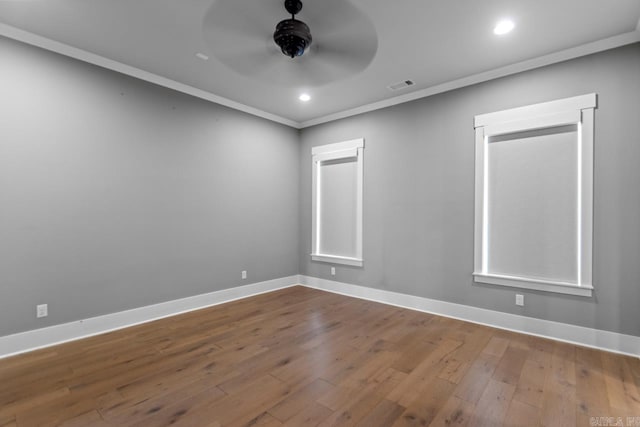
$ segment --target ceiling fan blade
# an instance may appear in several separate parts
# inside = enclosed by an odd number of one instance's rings
[[[205,41],[214,57],[227,66],[238,73],[252,77],[257,75],[259,70],[264,70],[267,64],[272,58],[274,52],[271,43],[273,28],[271,28],[272,20],[267,16],[273,13],[271,9],[275,0],[262,0],[257,2],[249,0],[217,0],[211,6],[203,19],[203,36]]]
[[[242,70],[242,74],[251,77],[259,77],[264,74],[270,73],[273,68],[277,66],[280,61],[280,57],[282,54],[278,51],[274,51],[264,48],[256,47],[252,49],[244,49],[241,51],[236,51],[230,50],[220,53],[217,57],[221,62],[236,71]]]
[[[299,17],[309,25],[314,33],[321,34],[329,34],[335,31],[339,31],[349,27],[363,20],[368,21],[368,18],[363,14],[348,0],[305,0],[303,9],[300,14]]]
[[[204,17],[202,26],[205,39],[211,47],[215,47],[225,43],[233,43],[237,40],[245,39],[264,40],[271,38],[276,25],[279,19],[284,19],[283,14],[284,9],[278,0],[216,0],[210,7]]]
[[[303,56],[302,67],[309,80],[317,86],[352,76],[366,69],[375,57],[378,45],[377,38],[366,33],[355,33],[347,34],[339,32],[335,32],[328,36],[319,35],[308,53]]]
[[[371,38],[359,37],[343,38],[331,36],[323,38],[319,41],[313,56],[322,61],[339,62],[345,69],[352,70],[364,70],[373,60],[377,51],[377,38]]]

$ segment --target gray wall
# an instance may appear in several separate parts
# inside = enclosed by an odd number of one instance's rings
[[[640,45],[629,46],[319,126],[298,131],[0,37],[0,273],[0,336],[250,283],[299,273],[404,293],[640,336],[640,167],[640,78]],[[591,92],[599,93],[596,127],[594,298],[517,291],[526,295],[524,308],[514,306],[514,289],[472,284],[473,242],[473,115]],[[365,268],[337,267],[337,277],[329,276],[329,264],[310,262],[311,146],[365,137]],[[49,303],[50,317],[35,319],[35,304]],[[249,280],[241,281],[240,270],[249,270]]]
[[[640,336],[640,68],[640,44],[635,44],[377,111],[302,130],[301,171],[300,270],[302,274],[478,307]],[[473,266],[474,135],[473,118],[478,114],[593,92],[598,94],[600,107],[596,110],[594,275],[595,297],[589,298],[525,291],[525,307],[514,306],[516,289],[474,284],[471,278]],[[337,266],[337,276],[330,276],[329,264],[310,261],[311,235],[311,146],[364,137],[364,268]]]
[[[299,131],[0,37],[0,251],[0,336],[250,283],[297,274],[298,265]],[[48,302],[50,317],[35,319],[35,305]],[[248,280],[241,280],[241,270],[248,270]]]

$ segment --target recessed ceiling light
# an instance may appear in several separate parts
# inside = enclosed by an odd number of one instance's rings
[[[299,96],[299,100],[303,102],[308,102],[311,98],[312,97],[308,94],[304,93]]]
[[[502,35],[506,34],[510,32],[514,29],[515,25],[513,21],[506,19],[508,20],[502,20],[497,23],[493,30],[494,34],[498,35]]]
[[[210,58],[206,55],[202,53],[197,53],[196,56],[197,57],[200,59],[204,60],[205,61],[209,59]]]

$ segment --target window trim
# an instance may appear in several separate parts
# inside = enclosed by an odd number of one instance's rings
[[[594,110],[597,106],[597,95],[594,93],[475,116],[475,177],[474,268],[473,277],[475,282],[558,293],[591,297],[593,292],[592,277],[593,202]],[[578,270],[577,284],[558,281],[543,280],[531,277],[498,275],[488,272],[488,205],[486,201],[488,193],[488,148],[489,138],[493,136],[554,127],[572,124],[577,125],[579,142],[578,149],[578,228],[577,261]]]
[[[311,260],[316,261],[363,267],[363,246],[362,242],[363,232],[363,160],[364,138],[361,138],[342,142],[312,147],[312,247]],[[319,199],[320,193],[317,189],[321,167],[321,162],[355,158],[357,163],[356,204],[356,250],[355,257],[349,257],[320,253],[320,224],[319,211],[320,203]]]

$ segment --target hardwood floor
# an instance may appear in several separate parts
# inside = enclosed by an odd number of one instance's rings
[[[362,426],[547,426],[594,425],[592,417],[620,417],[626,425],[640,425],[640,360],[413,311],[299,287],[294,287],[10,358],[0,360],[0,426],[102,426],[106,425],[129,426],[315,426],[353,425]]]

